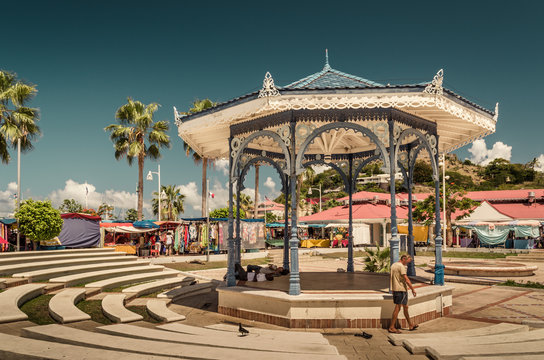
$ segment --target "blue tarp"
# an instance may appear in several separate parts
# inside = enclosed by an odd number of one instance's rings
[[[155,224],[153,221],[147,220],[140,220],[142,221],[137,221],[133,223],[133,225],[135,228],[139,228],[150,229],[159,228],[159,225]]]
[[[76,218],[67,218],[63,219],[63,224],[61,232],[59,235],[59,239],[63,247],[78,248],[96,247],[100,246],[100,230],[99,221],[78,217]]]

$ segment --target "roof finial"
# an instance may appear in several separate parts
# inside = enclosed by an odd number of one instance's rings
[[[323,70],[330,70],[331,68],[329,64],[328,53],[328,49],[326,49],[325,54],[326,52],[325,60],[325,64]]]

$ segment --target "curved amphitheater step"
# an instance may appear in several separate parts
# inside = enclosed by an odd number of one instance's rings
[[[74,259],[80,259],[84,258],[95,259],[100,259],[106,257],[111,257],[113,256],[121,258],[127,256],[125,252],[112,252],[112,251],[92,253],[85,252],[79,253],[70,253],[66,254],[64,253],[49,255],[46,251],[42,251],[40,255],[25,256],[17,257],[10,257],[4,258],[0,257],[0,267],[11,264],[19,264],[39,262],[45,262],[60,261]]]
[[[142,316],[131,311],[125,308],[124,303],[126,295],[124,294],[111,294],[105,296],[102,301],[102,308],[104,315],[112,321],[116,323],[123,323],[136,321],[143,320]]]
[[[261,337],[274,338],[272,339],[287,337],[290,339],[295,340],[295,339],[309,343],[325,344],[329,344],[328,340],[320,333],[308,332],[296,332],[292,331],[288,332],[280,330],[274,330],[257,328],[245,326],[246,329],[249,330],[250,334],[256,334]],[[238,326],[231,325],[227,324],[215,324],[213,325],[205,326],[204,329],[210,329],[219,331],[232,333],[238,336]]]
[[[328,340],[320,333],[284,331],[278,330],[269,330],[249,327],[245,327],[249,332],[248,336],[273,341],[277,341],[281,342],[286,341],[290,342],[297,341],[315,344],[329,345]],[[195,335],[206,336],[214,336],[226,338],[234,338],[239,337],[238,326],[226,325],[228,330],[214,329],[214,325],[206,327],[200,327],[183,324],[170,324],[166,325],[161,325],[156,328]],[[224,324],[216,324],[220,326]]]
[[[170,278],[177,277],[180,273],[174,270],[165,270],[158,272],[154,272],[147,274],[146,273],[140,274],[126,275],[118,277],[109,278],[102,280],[89,283],[84,286],[87,288],[98,288],[103,290],[120,286],[128,284],[153,280],[157,279]]]
[[[284,341],[280,348],[275,341],[262,339],[258,337],[229,338],[219,337],[213,337],[198,335],[193,335],[185,333],[181,337],[179,332],[175,330],[177,324],[170,324],[162,325],[154,329],[142,328],[138,326],[122,324],[99,327],[96,330],[112,335],[121,335],[138,338],[155,339],[162,335],[162,340],[186,344],[196,344],[205,346],[226,348],[247,349],[275,352],[281,352],[288,353],[333,355],[338,354],[336,348],[330,345],[318,344],[309,344],[296,340]]]
[[[118,360],[127,358],[127,353],[123,352],[90,347],[78,346],[15,336],[3,333],[1,336],[2,340],[0,343],[0,359],[50,359],[59,360],[74,359],[97,360]],[[166,357],[131,353],[130,360],[154,360],[167,359]]]
[[[14,278],[25,278],[31,281],[37,281],[49,279],[56,277],[87,272],[90,271],[94,271],[117,268],[140,266],[145,266],[150,264],[150,261],[138,260],[133,260],[129,258],[128,260],[118,259],[112,259],[115,260],[122,260],[124,261],[102,262],[102,260],[93,260],[91,264],[68,266],[57,266],[57,264],[49,264],[54,267],[20,273],[16,273],[11,276]]]
[[[142,262],[142,266],[136,266],[121,268],[102,270],[69,275],[60,277],[52,278],[48,281],[55,283],[63,283],[66,287],[92,281],[96,281],[111,277],[122,275],[142,273],[163,271],[165,267],[157,265],[148,265]]]
[[[521,325],[508,323],[502,323],[498,324],[474,329],[445,332],[434,333],[435,336],[448,337],[459,337],[482,336],[497,334],[505,334],[523,332],[529,331],[529,327],[525,325]],[[403,341],[410,339],[428,338],[429,334],[423,333],[410,333],[408,334],[404,333],[402,334],[391,334],[387,337],[391,343],[398,346],[403,345]]]
[[[26,302],[40,295],[42,295],[46,284],[26,284],[7,289],[0,294],[0,323],[5,323],[29,319],[27,315],[18,308]]]
[[[65,249],[61,250],[33,251],[8,252],[0,252],[0,259],[4,259],[16,257],[20,258],[23,257],[41,255],[45,254],[49,255],[66,254],[78,254],[101,253],[114,253],[116,249],[112,248],[91,248],[87,249]]]
[[[241,360],[275,360],[285,358],[296,360],[305,360],[309,359],[322,360],[328,359],[333,360],[346,359],[346,356],[337,355],[336,348],[333,347],[335,354],[309,354],[277,352],[278,344],[276,344],[276,351],[259,351],[251,349],[239,349],[231,347],[215,347],[203,345],[179,343],[185,337],[176,336],[173,342],[169,340],[169,333],[161,330],[150,329],[128,325],[114,325],[97,329],[117,327],[132,327],[136,328],[135,334],[141,334],[155,331],[152,339],[146,339],[141,336],[136,340],[132,335],[121,334],[117,336],[96,332],[91,332],[59,325],[45,325],[21,329],[24,335],[35,339],[66,343],[81,346],[88,346],[111,350],[132,352],[142,354],[180,358],[188,358],[230,360],[234,359]],[[242,337],[238,343],[244,343]],[[205,336],[199,339],[206,340]]]
[[[186,317],[171,310],[167,306],[167,301],[163,300],[155,299],[151,299],[147,301],[146,306],[147,312],[154,318],[162,322],[172,322],[184,320],[186,319]]]
[[[404,347],[413,354],[421,354],[425,353],[427,347],[435,345],[439,345],[445,342],[454,342],[461,343],[465,346],[470,345],[501,344],[544,340],[544,329],[540,330],[537,330],[525,332],[501,334],[482,336],[460,337],[440,336],[440,333],[434,333],[432,337],[416,339],[408,339],[403,341]]]
[[[522,356],[527,355],[540,356],[541,359],[544,358],[544,339],[538,341],[522,342],[502,344],[485,344],[469,345],[454,343],[445,343],[433,345],[426,349],[426,355],[433,359],[442,360],[454,360],[474,356],[485,356],[492,360],[502,356],[516,356],[516,360]]]
[[[175,277],[177,278],[172,278],[161,280],[151,282],[137,285],[123,289],[122,292],[128,294],[133,297],[136,297],[175,287],[188,285],[196,279],[193,277]]]
[[[191,296],[203,294],[210,292],[213,287],[213,283],[202,283],[174,289],[160,294],[156,298],[166,298],[176,300]]]
[[[90,316],[76,307],[75,304],[85,298],[86,289],[82,288],[67,288],[53,296],[49,302],[48,306],[50,315],[57,321],[61,323],[66,323],[87,320],[91,320]]]

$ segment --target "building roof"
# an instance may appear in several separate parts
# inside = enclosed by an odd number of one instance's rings
[[[360,77],[342,72],[332,68],[329,64],[328,59],[328,52],[326,52],[326,59],[325,64],[322,70],[283,87],[282,89],[325,89],[348,88],[357,88],[378,87],[383,85]]]
[[[368,203],[364,204],[356,204],[352,206],[353,216],[353,220],[367,220],[390,219],[391,215],[391,210],[390,206],[383,204],[373,204]],[[347,221],[349,217],[349,210],[348,206],[340,206],[331,208],[324,211],[307,216],[302,217],[299,219],[301,222],[330,221],[330,222],[343,220]],[[406,207],[397,207],[397,218],[402,219],[407,219],[408,211]]]
[[[544,204],[540,203],[535,203],[531,204],[525,203],[496,203],[490,205],[494,208],[500,213],[517,220],[544,220]]]
[[[528,200],[530,191],[535,193],[535,199],[544,199],[544,189],[522,189],[520,190],[503,190],[481,191],[477,191],[467,192],[466,196],[474,200],[479,201],[503,201],[524,200]]]

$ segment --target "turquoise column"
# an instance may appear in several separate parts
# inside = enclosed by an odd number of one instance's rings
[[[408,265],[407,274],[410,276],[416,276],[415,265],[415,252],[413,230],[413,201],[412,190],[413,168],[410,164],[412,159],[408,158],[408,179],[407,183],[408,191],[408,231],[407,246],[408,254],[411,256],[412,260]]]
[[[233,179],[232,175],[233,159],[231,155],[229,157],[229,199],[228,228],[228,237],[227,241],[228,251],[227,278],[227,286],[235,286],[236,284],[234,265],[235,261],[233,232],[234,232],[233,205]],[[229,155],[232,154],[232,151],[231,145],[232,141],[232,136],[229,139]]]
[[[388,121],[389,129],[389,143],[390,169],[390,192],[391,202],[390,200],[391,208],[391,229],[390,252],[390,259],[391,265],[399,260],[399,240],[397,226],[396,201],[395,177],[396,173],[396,161],[394,130],[394,121],[390,120]]]
[[[235,257],[235,263],[239,263],[241,266],[241,231],[240,208],[240,190],[242,186],[241,182],[242,180],[238,173],[237,189],[236,192],[236,200],[237,198],[236,207],[236,235],[234,243],[235,243],[234,247]]]
[[[435,254],[434,285],[444,285],[444,266],[442,260],[442,249],[443,239],[441,235],[441,230],[440,187],[440,179],[438,171],[435,175],[435,242]],[[435,159],[437,166],[439,162],[439,155],[437,151]],[[436,148],[438,151],[438,135],[437,140]]]
[[[300,284],[299,264],[298,257],[298,248],[299,242],[297,230],[297,200],[296,185],[297,181],[296,168],[296,142],[295,138],[296,132],[296,124],[292,117],[290,125],[291,142],[290,151],[291,160],[289,181],[291,197],[291,236],[289,241],[291,262],[290,266],[289,295],[299,295],[301,291]]]
[[[289,224],[288,220],[289,216],[289,208],[288,204],[289,190],[289,180],[286,175],[284,190],[285,203],[284,210],[284,236],[283,259],[283,269],[289,269],[289,263],[290,265],[289,256]]]
[[[349,172],[348,177],[348,191],[349,199],[348,204],[349,208],[348,231],[349,235],[348,236],[348,255],[347,272],[354,273],[353,248],[353,220],[352,203],[353,185],[354,187],[353,180],[353,158],[352,154],[349,154],[349,164],[348,168]]]

